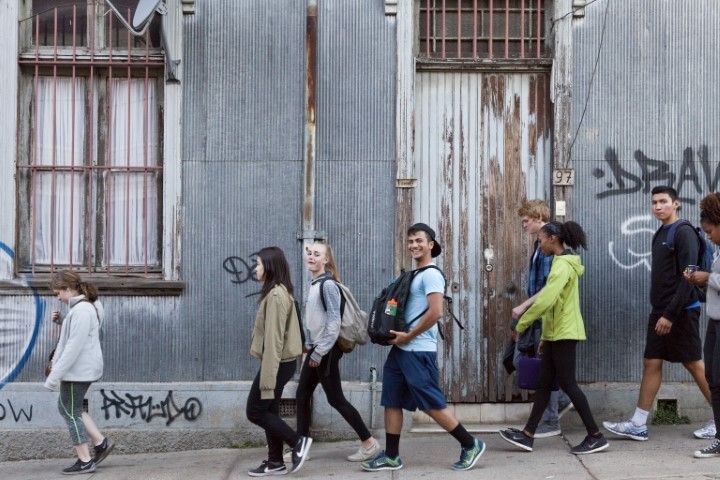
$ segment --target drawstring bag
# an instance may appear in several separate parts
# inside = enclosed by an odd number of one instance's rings
[[[539,386],[540,376],[540,366],[542,361],[540,357],[529,357],[523,356],[519,358],[518,373],[518,384],[519,388],[530,390],[537,390]],[[558,390],[557,382],[555,381],[552,387],[552,390]]]

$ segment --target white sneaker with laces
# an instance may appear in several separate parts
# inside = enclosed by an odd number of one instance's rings
[[[699,439],[711,439],[715,438],[716,432],[716,428],[714,420],[712,420],[707,423],[697,430],[693,432],[694,436]]]
[[[358,451],[348,456],[347,460],[351,462],[360,462],[369,460],[375,458],[380,452],[380,446],[376,440],[369,448],[363,448],[362,445],[359,447]]]

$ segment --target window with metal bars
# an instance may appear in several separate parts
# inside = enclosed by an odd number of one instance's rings
[[[21,37],[17,179],[18,189],[18,228],[17,269],[21,271],[44,272],[62,268],[82,268],[89,272],[152,275],[161,273],[162,217],[162,110],[164,59],[160,44],[159,20],[154,20],[144,37],[134,37],[101,2],[82,0],[64,2],[34,0],[20,21]],[[131,19],[133,0],[115,0],[115,5]]]
[[[546,41],[549,29],[552,9],[552,0],[417,0],[419,8],[418,31],[418,52],[420,60],[487,60],[546,59],[552,57]]]

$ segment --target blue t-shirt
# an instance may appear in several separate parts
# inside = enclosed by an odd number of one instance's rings
[[[434,293],[444,294],[445,288],[445,281],[443,275],[438,269],[433,268],[429,268],[416,275],[411,284],[410,292],[405,309],[405,317],[407,322],[412,320],[428,308],[428,304],[427,295]],[[407,343],[402,345],[397,345],[402,349],[408,351],[414,351],[437,352],[437,345],[438,329],[437,325],[433,325],[430,329],[422,333]],[[411,329],[415,327],[420,320],[419,318],[411,325]]]

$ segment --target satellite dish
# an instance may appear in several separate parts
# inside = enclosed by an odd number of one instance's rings
[[[132,27],[137,30],[140,30],[142,26],[149,22],[153,16],[156,10],[163,0],[139,0],[134,12],[132,20]]]

